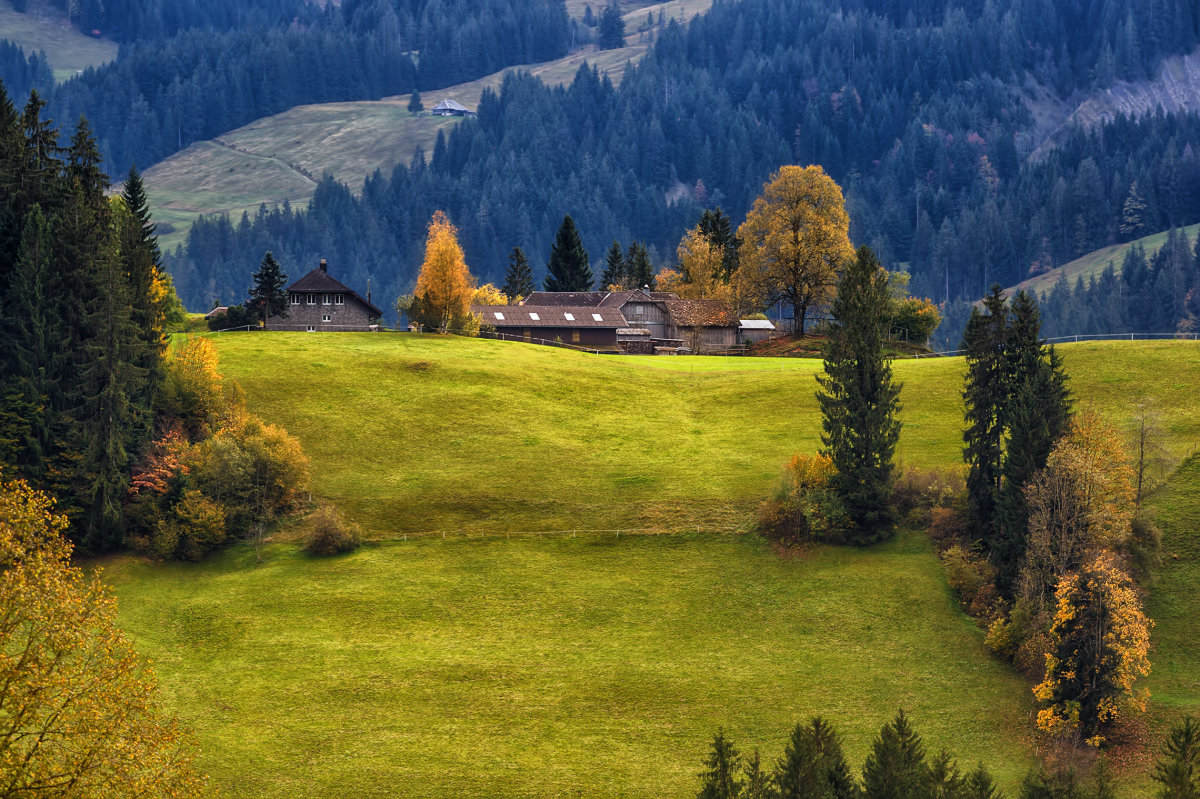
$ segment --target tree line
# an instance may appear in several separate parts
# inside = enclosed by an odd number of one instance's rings
[[[1072,130],[1039,150],[1031,114],[1016,90],[1027,72],[1063,93],[1105,85],[1094,60],[1122,39],[1137,52],[1110,79],[1146,75],[1164,55],[1194,46],[1197,22],[1194,9],[1184,2],[1103,2],[1085,25],[1073,8],[1032,0],[957,5],[945,13],[896,16],[888,3],[846,3],[842,14],[830,14],[826,3],[724,2],[687,26],[668,25],[645,58],[615,87],[593,70],[582,68],[569,88],[552,90],[529,76],[513,75],[480,102],[479,116],[390,174],[370,177],[358,197],[347,186],[323,185],[305,214],[270,210],[245,222],[212,220],[196,226],[184,252],[171,263],[183,284],[222,294],[224,257],[248,240],[298,259],[315,258],[322,243],[336,242],[355,271],[403,291],[414,285],[424,221],[440,208],[459,224],[464,250],[486,279],[500,281],[510,249],[547,253],[563,213],[571,214],[594,261],[614,240],[643,242],[659,265],[707,208],[722,207],[734,220],[744,218],[766,177],[783,163],[819,164],[845,188],[853,241],[871,246],[885,264],[905,263],[915,291],[938,300],[977,299],[993,281],[1010,284],[1106,244],[1200,218],[1200,119],[1187,115],[1120,118],[1090,130]],[[1124,218],[1131,196],[1144,204],[1137,221]]]
[[[772,764],[764,763],[758,749],[745,753],[720,729],[714,736],[701,773],[697,799],[845,799],[892,797],[899,799],[999,799],[1003,797],[988,769],[982,763],[964,772],[946,749],[931,755],[904,710],[881,728],[864,762],[860,777],[855,776],[844,754],[840,736],[828,721],[818,715],[794,727],[781,757]],[[1183,799],[1200,795],[1200,724],[1188,717],[1172,727],[1152,773],[1159,799]],[[1023,779],[1017,796],[1021,799],[1116,799],[1115,780],[1105,761],[1100,759],[1089,778],[1070,767],[1054,769],[1032,768]]]

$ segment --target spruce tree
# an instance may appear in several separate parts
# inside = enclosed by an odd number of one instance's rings
[[[528,297],[534,291],[533,276],[528,261],[521,247],[514,247],[509,256],[509,264],[504,283],[501,290],[508,298],[510,303],[515,303],[520,298]]]
[[[858,796],[857,786],[844,756],[839,738],[831,726],[820,717],[814,717],[809,722],[798,724],[793,730],[783,756],[776,765],[774,779],[780,799],[806,799],[816,797],[820,799],[852,799]]]
[[[925,759],[924,747],[919,736],[912,727],[902,709],[893,721],[885,725],[874,743],[863,768],[862,787],[865,794],[873,799],[927,799],[929,774]]]
[[[633,241],[627,249],[625,259],[630,289],[647,289],[651,291],[655,290],[656,283],[652,264],[647,249],[643,243]]]
[[[253,285],[250,291],[250,298],[247,304],[266,329],[270,317],[275,316],[284,317],[288,316],[288,307],[287,276],[283,271],[271,252],[266,251],[259,268],[253,275]]]
[[[4,358],[5,378],[0,389],[0,463],[16,467],[18,475],[37,481],[45,475],[46,463],[53,446],[53,419],[50,399],[55,390],[54,377],[47,365],[47,357],[59,332],[46,301],[51,289],[51,266],[52,236],[50,224],[37,204],[28,212],[10,282],[11,293],[0,321],[0,352]]]
[[[1033,297],[1021,290],[1014,297],[1011,305],[1005,355],[1008,361],[1006,380],[1008,394],[1003,415],[1006,436],[997,503],[999,523],[992,546],[992,560],[997,569],[996,584],[1003,594],[1010,595],[1026,545],[1028,516],[1024,492],[1026,484],[1036,471],[1043,468],[1056,441],[1066,432],[1069,421],[1070,404],[1065,375],[1058,354],[1041,339],[1039,311]]]
[[[737,270],[739,262],[739,248],[741,243],[735,234],[730,218],[719,208],[713,209],[708,209],[703,212],[699,222],[700,230],[713,245],[722,249],[723,254],[722,267],[720,275],[722,282],[728,283]]]
[[[844,505],[850,524],[848,539],[861,546],[890,536],[894,517],[890,502],[894,450],[901,427],[895,416],[899,408],[900,385],[893,384],[890,360],[884,353],[883,324],[889,308],[889,293],[886,273],[871,249],[861,246],[842,276],[830,311],[834,321],[824,346],[824,375],[817,378],[821,388],[817,395],[822,412],[823,451],[831,457],[836,471],[832,485]]]
[[[593,274],[589,264],[588,255],[584,248],[577,229],[571,215],[566,215],[558,231],[547,267],[548,273],[544,282],[544,290],[550,292],[584,292],[592,290]]]
[[[1200,799],[1200,724],[1193,718],[1189,717],[1172,727],[1161,758],[1155,767],[1153,778],[1161,787],[1158,793],[1159,799]]]
[[[130,392],[130,400],[140,421],[136,429],[138,440],[132,443],[133,451],[149,438],[155,408],[159,402],[164,375],[163,362],[167,346],[166,323],[168,297],[162,274],[162,260],[147,195],[137,168],[132,166],[121,194],[127,213],[120,215],[117,233],[120,259],[129,283],[130,317],[133,334],[130,361],[143,377],[140,385]],[[79,158],[91,169],[99,158],[85,125],[81,124],[79,137],[84,139]]]
[[[738,799],[742,784],[737,778],[741,761],[740,754],[729,739],[725,737],[723,730],[718,730],[714,737],[710,754],[705,763],[705,770],[701,775],[702,786],[698,794],[698,799]]]
[[[968,467],[967,481],[968,523],[972,538],[983,542],[991,549],[996,540],[998,527],[997,520],[998,495],[1001,481],[1005,405],[1007,398],[1005,345],[1007,341],[1007,308],[998,284],[984,301],[986,315],[973,308],[964,336],[967,372],[963,397],[965,405],[964,460]]]
[[[619,241],[614,240],[607,251],[605,258],[605,268],[600,281],[600,287],[601,291],[607,291],[610,286],[615,286],[619,289],[628,289],[633,287],[628,285],[628,271]]]
[[[17,250],[22,233],[21,218],[17,199],[18,167],[23,146],[19,116],[4,87],[0,81],[0,302],[5,301],[10,273],[15,263]],[[4,356],[0,353],[0,367]]]
[[[614,49],[624,47],[624,31],[625,25],[618,6],[615,1],[609,3],[601,14],[598,25],[598,42],[597,46],[599,50]]]
[[[415,87],[410,95],[410,99],[407,105],[407,109],[410,113],[417,114],[425,109],[419,92]]]

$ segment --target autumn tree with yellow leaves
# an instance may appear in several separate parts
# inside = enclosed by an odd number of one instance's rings
[[[470,317],[470,306],[474,291],[474,279],[470,273],[457,237],[457,229],[440,209],[434,213],[428,228],[424,259],[417,281],[414,300],[427,324],[434,326],[442,333],[459,330]]]
[[[53,501],[19,481],[0,481],[0,796],[138,797],[200,797],[205,783],[192,767],[196,748],[177,722],[163,711],[155,677],[116,625],[116,603],[99,581],[70,564],[71,546],[63,536],[66,520],[52,512]]]
[[[1059,581],[1055,595],[1055,610],[1050,633],[1051,649],[1046,658],[1046,675],[1033,692],[1043,705],[1037,716],[1038,728],[1054,734],[1077,735],[1096,747],[1104,742],[1104,731],[1125,709],[1145,710],[1148,692],[1135,690],[1136,680],[1149,674],[1149,632],[1153,622],[1144,615],[1135,586],[1112,552],[1102,552],[1076,572]]]
[[[849,219],[841,189],[819,166],[798,167],[784,166],[767,182],[737,234],[742,241],[740,273],[745,286],[766,304],[781,300],[792,306],[795,323],[794,336],[803,338],[808,311],[830,302],[833,296],[839,271],[855,254],[848,236]]]

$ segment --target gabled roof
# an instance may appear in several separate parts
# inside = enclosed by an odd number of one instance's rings
[[[606,328],[615,329],[628,327],[628,323],[617,309],[592,306],[498,306],[472,305],[472,312],[479,315],[484,323],[497,327]]]
[[[382,311],[356,292],[330,276],[326,270],[317,268],[297,280],[287,288],[288,292],[307,293],[328,293],[336,292],[347,293],[358,299],[375,317],[382,317]]]
[[[724,303],[715,300],[669,299],[664,301],[673,324],[678,327],[732,327],[738,324],[734,314]]]

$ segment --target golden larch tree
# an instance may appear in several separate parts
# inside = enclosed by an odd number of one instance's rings
[[[474,290],[474,281],[465,262],[464,254],[457,237],[457,230],[441,210],[434,213],[428,228],[424,260],[417,280],[416,295],[423,298],[424,303],[437,319],[439,331],[445,333],[455,319],[465,318],[469,313]]]
[[[848,236],[849,219],[841,189],[819,166],[802,167],[790,165],[782,167],[765,185],[738,233],[742,241],[740,271],[744,285],[766,303],[783,300],[792,306],[795,321],[794,336],[803,337],[808,311],[832,300],[840,268],[855,254]]]
[[[70,563],[71,547],[63,535],[66,520],[52,512],[52,500],[21,482],[5,483],[0,474],[0,796],[139,797],[189,797],[203,795],[204,782],[191,768],[195,749],[177,723],[163,711],[156,680],[116,625],[116,603],[101,583]]]

